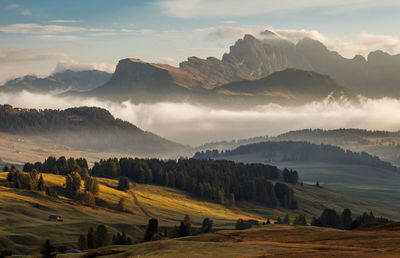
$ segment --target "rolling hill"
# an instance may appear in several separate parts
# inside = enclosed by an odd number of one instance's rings
[[[50,110],[18,109],[8,105],[0,105],[0,131],[10,135],[16,135],[21,143],[21,149],[16,149],[9,145],[10,153],[29,151],[38,152],[34,149],[41,149],[45,146],[53,145],[53,149],[57,148],[96,153],[104,152],[115,153],[129,153],[129,155],[156,157],[174,157],[182,155],[188,148],[182,145],[169,141],[149,132],[146,132],[127,122],[119,119],[115,119],[108,111],[100,108],[88,107],[72,108],[64,110]],[[25,149],[24,147],[25,137],[32,147],[36,146],[33,150]]]
[[[191,216],[194,227],[199,227],[204,217],[209,217],[214,220],[214,227],[218,229],[232,229],[237,218],[264,220],[268,218],[274,219],[278,216],[283,217],[287,212],[292,217],[298,214],[305,214],[309,220],[314,216],[319,215],[325,207],[332,207],[337,209],[350,208],[354,214],[361,214],[367,208],[377,215],[400,220],[398,210],[384,205],[358,199],[334,192],[330,190],[307,185],[295,187],[301,209],[297,210],[273,209],[262,207],[249,202],[239,202],[235,208],[229,208],[217,204],[194,198],[181,191],[172,188],[140,184],[136,184],[127,192],[116,190],[118,180],[98,178],[100,185],[100,192],[98,197],[100,205],[93,208],[83,205],[79,202],[63,196],[58,198],[50,197],[40,192],[17,189],[0,186],[0,226],[0,246],[8,247],[12,246],[17,253],[27,253],[38,252],[45,239],[52,239],[53,244],[75,246],[79,235],[86,233],[89,228],[104,223],[112,234],[122,230],[136,241],[141,242],[148,219],[154,217],[158,219],[162,230],[175,227],[186,213]],[[65,176],[49,174],[43,174],[46,186],[62,186],[65,182]],[[128,212],[120,212],[114,209],[122,196],[127,199],[126,205]],[[56,214],[63,217],[64,222],[52,222],[47,219],[50,214]],[[0,181],[4,181],[7,173],[0,173]]]
[[[210,257],[223,255],[225,257],[243,257],[244,253],[248,257],[266,257],[270,256],[277,257],[395,257],[399,252],[400,235],[398,230],[399,224],[384,226],[380,231],[370,227],[363,230],[346,231],[327,228],[304,226],[272,225],[258,227],[246,230],[227,230],[196,236],[143,243],[132,246],[115,246],[103,248],[100,252],[106,253],[112,250],[119,252],[112,257],[142,256],[159,257]],[[88,252],[89,255],[96,252]]]
[[[388,163],[381,160],[366,153],[355,153],[341,149],[338,147],[312,144],[304,142],[278,142],[263,142],[245,145],[239,147],[230,151],[210,151],[195,154],[195,158],[208,158],[228,160],[232,160],[236,162],[255,163],[267,163],[275,165],[281,168],[287,168],[297,170],[299,174],[300,180],[313,185],[317,180],[326,187],[364,199],[382,202],[392,206],[400,207],[398,199],[400,182],[400,174],[397,168]]]

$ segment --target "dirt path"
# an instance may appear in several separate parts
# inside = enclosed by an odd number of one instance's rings
[[[146,211],[146,210],[141,204],[138,200],[134,192],[132,190],[128,192],[130,193],[130,194],[133,198],[135,204],[142,212],[142,213],[148,217],[152,217],[149,212]]]

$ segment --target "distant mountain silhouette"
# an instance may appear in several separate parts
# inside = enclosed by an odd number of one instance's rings
[[[39,78],[33,75],[29,75],[11,80],[7,81],[4,85],[0,87],[0,92],[14,92],[27,91],[35,93],[51,93],[55,94],[64,92],[69,90],[82,91],[86,91],[91,90],[105,83],[111,78],[111,74],[101,71],[96,70],[76,71],[67,70],[63,72],[56,73],[45,78]]]
[[[115,73],[111,75],[97,71],[74,72],[68,71],[42,79],[30,76],[8,81],[0,90],[5,91],[17,91],[25,89],[37,92],[46,92],[71,90],[70,95],[91,96],[114,100],[126,100],[130,99],[134,102],[179,101],[195,101],[215,103],[230,103],[234,100],[240,103],[252,103],[281,102],[290,99],[314,100],[326,97],[331,93],[360,94],[371,97],[379,97],[386,96],[400,98],[399,82],[400,78],[400,55],[390,55],[380,50],[370,53],[367,59],[359,55],[351,59],[345,58],[336,52],[330,50],[321,42],[307,38],[301,40],[296,44],[282,38],[270,31],[265,31],[255,36],[247,35],[237,41],[221,59],[210,57],[204,59],[192,57],[180,64],[179,68],[162,64],[147,63],[140,60],[131,58],[121,60],[118,64]],[[310,71],[314,78],[303,78],[299,81],[294,79],[297,75],[292,74],[297,70]],[[317,73],[330,76],[318,82]],[[290,69],[284,73],[263,80],[274,73],[283,71]],[[232,87],[241,90],[232,92]],[[252,84],[248,81],[260,80]],[[252,89],[244,89],[248,85]],[[79,92],[90,90],[84,94]],[[283,78],[284,74],[290,78]]]

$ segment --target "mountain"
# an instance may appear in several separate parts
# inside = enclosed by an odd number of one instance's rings
[[[129,99],[136,102],[179,101],[183,100],[198,103],[229,105],[263,104],[267,102],[286,103],[290,102],[292,104],[324,99],[328,96],[339,97],[343,95],[351,96],[351,92],[340,86],[328,76],[312,72],[295,69],[287,69],[283,71],[277,72],[259,80],[244,80],[215,87],[204,78],[197,78],[195,74],[168,65],[152,64],[135,59],[125,59],[120,61],[110,81],[104,85],[83,94],[87,96],[91,96],[120,101]]]
[[[203,84],[194,78],[188,73],[175,67],[167,65],[146,63],[137,59],[132,58],[120,60],[110,81],[86,94],[109,99],[131,99],[135,101],[157,101],[165,99],[170,99],[177,100],[182,96],[190,95],[190,89]]]
[[[230,52],[223,55],[221,60],[211,57],[203,59],[192,57],[180,64],[180,69],[196,75],[196,78],[202,79],[210,84],[207,88],[215,87],[235,81],[260,79],[269,75],[274,72],[283,70],[287,68],[295,68],[309,70],[312,68],[307,62],[301,54],[296,51],[294,44],[289,41],[283,40],[274,34],[274,36],[262,41],[251,35],[245,35],[243,39],[239,39],[234,45],[230,47]]]
[[[64,92],[69,90],[80,91],[86,91],[91,90],[107,82],[111,78],[111,74],[106,72],[96,70],[76,71],[66,70],[66,71],[53,74],[45,78],[39,78],[33,75],[29,75],[11,80],[7,81],[4,85],[0,86],[0,92],[14,92],[27,91],[35,93],[48,93],[55,94]]]
[[[344,95],[350,96],[350,91],[340,86],[327,75],[323,75],[313,72],[295,69],[293,68],[289,68],[279,72],[275,72],[264,78],[257,80],[247,80],[234,82],[215,88],[218,93],[228,95],[254,97],[259,97],[263,96],[268,97],[278,97],[290,100],[296,99],[313,100],[320,100],[325,98],[331,94],[337,97]]]
[[[72,108],[64,110],[48,110],[24,109],[14,108],[9,105],[0,105],[0,131],[9,134],[17,135],[22,138],[39,137],[49,140],[54,144],[65,145],[74,150],[82,150],[94,152],[122,152],[137,156],[159,157],[167,157],[171,158],[182,155],[190,148],[167,140],[149,132],[146,132],[127,122],[119,119],[115,119],[107,110],[93,107],[88,107]],[[42,148],[40,142],[36,148]],[[29,150],[22,149],[18,151],[24,152]]]
[[[372,97],[388,96],[393,97],[400,97],[400,92],[398,88],[400,61],[400,55],[391,55],[380,50],[370,53],[366,60],[363,56],[357,55],[351,59],[343,57],[335,51],[331,51],[321,42],[307,38],[301,40],[296,44],[281,38],[272,32],[266,31],[257,37],[245,35],[243,39],[239,39],[230,49],[229,53],[223,55],[222,60],[214,58],[201,59],[192,57],[179,65],[182,70],[196,74],[196,78],[205,80],[215,87],[231,82],[245,80],[256,80],[267,76],[274,72],[290,68],[302,69],[328,75],[342,86],[350,89],[357,93]]]
[[[400,74],[396,72],[400,66],[400,55],[392,56],[381,51],[376,51],[369,54],[368,59],[358,55],[351,59],[340,56],[337,52],[331,51],[319,41],[306,38],[295,44],[269,31],[265,31],[256,37],[251,35],[245,35],[243,39],[239,39],[221,59],[210,57],[203,59],[191,56],[187,61],[180,63],[179,68],[161,64],[147,63],[137,59],[124,59],[119,62],[115,72],[110,81],[99,87],[82,95],[99,97],[118,101],[130,99],[135,102],[178,101],[186,101],[213,104],[218,103],[224,105],[234,102],[241,104],[263,104],[271,102],[282,103],[289,99],[293,100],[298,99],[302,101],[319,100],[333,93],[333,96],[359,94],[374,97],[388,96],[393,97],[400,97],[397,84],[400,79]]]

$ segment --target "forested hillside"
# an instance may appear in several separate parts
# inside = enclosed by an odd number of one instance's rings
[[[304,142],[284,141],[280,142],[270,141],[262,142],[240,146],[233,150],[220,151],[216,150],[196,153],[194,158],[211,159],[223,159],[224,157],[247,154],[263,153],[266,162],[310,161],[345,164],[352,164],[363,165],[382,168],[395,171],[398,169],[388,162],[383,161],[376,157],[364,152],[359,153],[341,149],[342,148],[330,145],[319,144],[321,145]]]
[[[118,160],[117,158],[97,161],[89,171],[94,176],[112,178],[127,177],[137,183],[151,184],[176,188],[190,193],[197,197],[204,198],[221,204],[234,206],[236,200],[242,200],[255,201],[269,207],[281,207],[293,209],[297,209],[298,205],[294,195],[293,189],[283,182],[271,182],[279,180],[293,184],[297,183],[298,176],[296,171],[285,170],[282,172],[275,166],[259,164],[246,164],[227,161],[185,159],[164,161],[157,159],[142,159],[122,158]],[[33,164],[27,163],[24,167],[25,171],[35,170],[45,173],[53,173],[65,175],[76,172],[80,173],[83,178],[85,173],[81,173],[87,166],[87,161],[80,159],[75,161],[71,159],[49,157],[43,164],[39,162]]]
[[[64,110],[55,110],[47,109],[43,110],[14,108],[9,105],[0,105],[0,131],[23,136],[39,136],[48,138],[56,144],[64,144],[73,148],[98,152],[103,151],[123,151],[142,156],[143,155],[153,157],[171,155],[167,157],[173,157],[181,155],[188,148],[173,142],[169,141],[151,133],[146,132],[127,122],[113,117],[107,110],[94,107],[87,107],[71,108]]]

